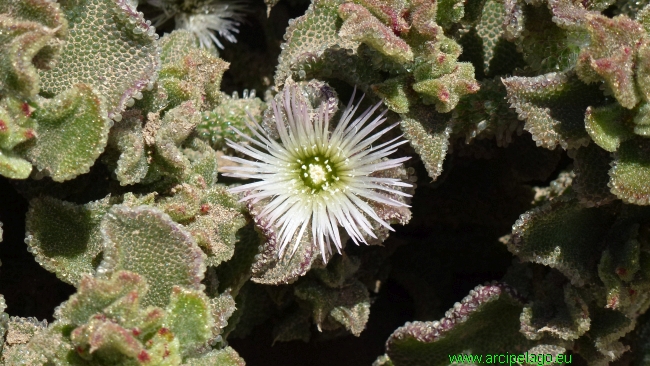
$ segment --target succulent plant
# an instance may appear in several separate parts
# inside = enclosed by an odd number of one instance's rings
[[[336,0],[240,2],[186,0],[8,0],[0,2],[0,221],[2,248],[25,250],[69,292],[50,317],[20,308],[17,293],[30,285],[12,283],[18,267],[28,278],[46,278],[3,250],[0,271],[0,362],[9,365],[245,365],[247,344],[266,334],[270,344],[300,340],[317,350],[332,346],[326,340],[348,336],[364,342],[387,337],[385,351],[370,355],[366,363],[400,366],[495,362],[495,354],[506,355],[509,363],[540,364],[535,355],[552,358],[548,363],[644,363],[650,347],[647,312],[650,301],[650,4],[625,0],[491,0],[467,2],[455,0]],[[382,303],[401,293],[411,310],[382,335],[375,325],[395,317]],[[33,293],[31,305],[50,295]]]

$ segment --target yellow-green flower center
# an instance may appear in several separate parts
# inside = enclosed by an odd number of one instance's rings
[[[299,175],[305,186],[311,189],[313,193],[323,190],[328,190],[335,182],[339,181],[339,179],[335,165],[325,156],[313,156],[305,159],[300,159],[297,161],[299,168]]]

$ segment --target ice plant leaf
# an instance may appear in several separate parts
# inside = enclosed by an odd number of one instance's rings
[[[338,33],[341,38],[346,39],[352,42],[359,42],[367,44],[392,60],[399,63],[404,63],[412,61],[414,56],[410,47],[405,41],[400,38],[388,27],[376,18],[363,6],[352,3],[345,3],[339,6],[339,15],[344,21]]]
[[[581,205],[578,200],[565,195],[521,215],[514,225],[511,240],[507,243],[509,251],[518,256],[522,260],[546,265],[558,270],[570,279],[572,284],[579,286],[592,280],[596,277],[596,264],[600,256],[604,237],[613,220],[613,214],[609,211],[596,208],[587,208]]]
[[[506,146],[513,141],[513,133],[520,127],[521,123],[518,119],[516,113],[505,103],[506,89],[502,82],[497,79],[487,79],[482,81],[480,90],[475,94],[471,94],[462,98],[457,106],[449,123],[452,128],[452,134],[465,134],[465,142],[468,143],[475,139],[495,136],[497,146]]]
[[[104,242],[104,253],[103,260],[98,269],[98,274],[105,277],[120,270],[133,271],[143,276],[148,282],[150,290],[142,300],[143,305],[167,306],[174,285],[197,290],[202,289],[201,282],[205,270],[204,255],[189,233],[167,215],[157,209],[145,206],[131,208],[121,205],[115,205],[106,215],[101,224],[101,232]]]
[[[201,115],[192,101],[187,101],[168,111],[164,116],[158,128],[155,133],[155,147],[157,168],[173,176],[182,176],[190,167],[189,158],[182,153],[180,146],[200,122]]]
[[[190,232],[199,247],[203,249],[207,256],[206,265],[211,266],[216,266],[225,261],[229,260],[233,255],[235,250],[235,246],[238,240],[236,234],[247,222],[244,216],[241,212],[241,208],[237,204],[225,202],[232,197],[222,186],[215,186],[208,191],[201,199],[197,207],[200,213],[193,218],[193,221],[186,225],[186,229]]]
[[[116,123],[109,136],[108,144],[111,148],[116,150],[119,155],[115,172],[117,178],[121,185],[128,185],[137,183],[146,177],[149,167],[142,125],[143,116],[139,113],[128,111],[124,113],[121,121]]]
[[[616,198],[610,191],[608,184],[610,179],[608,173],[610,169],[611,161],[611,154],[604,150],[594,144],[591,144],[576,151],[574,159],[574,171],[576,175],[574,179],[573,186],[581,203],[588,207],[599,206],[612,202]]]
[[[182,60],[186,55],[187,50],[193,49],[197,48],[197,40],[192,33],[186,30],[174,30],[173,32],[164,35],[159,42],[161,50],[161,54],[160,56],[162,64],[172,64]]]
[[[587,85],[578,80],[575,76],[564,73],[551,73],[534,77],[512,77],[502,79],[507,91],[509,101],[521,119],[526,121],[524,129],[531,133],[538,146],[554,149],[558,144],[565,149],[587,145],[590,139],[584,127],[585,111],[590,104],[601,99],[601,93],[597,87]]]
[[[13,179],[24,179],[28,177],[32,170],[32,164],[14,150],[16,146],[35,137],[34,130],[34,121],[27,117],[21,107],[22,105],[32,108],[27,104],[11,98],[5,98],[4,103],[0,103],[0,175]]]
[[[449,137],[451,129],[447,124],[444,116],[424,106],[419,106],[407,114],[403,115],[400,125],[405,137],[421,158],[429,175],[432,179],[436,179],[442,172],[442,164],[446,155],[449,144]]]
[[[525,305],[520,318],[521,324],[521,331],[528,339],[535,340],[549,339],[550,336],[564,340],[573,341],[584,335],[589,329],[591,324],[590,312],[587,303],[576,288],[566,282],[564,286],[558,285],[565,280],[555,272],[552,272],[542,279],[531,279],[532,293],[537,294],[545,293],[553,295],[543,299],[536,296],[536,300]]]
[[[284,37],[287,41],[284,45],[283,49],[279,57],[275,77],[275,82],[276,86],[282,86],[284,82],[292,73],[292,68],[303,60],[308,56],[318,58],[329,48],[340,42],[338,34],[338,25],[340,21],[338,14],[339,1],[335,0],[319,0],[313,2],[309,7],[303,16],[293,20],[287,29]]]
[[[119,120],[118,116],[126,107],[130,99],[147,87],[153,85],[160,64],[158,47],[154,28],[124,0],[75,0],[62,3],[62,10],[70,24],[70,31],[56,67],[46,72],[41,72],[41,92],[50,96],[61,93],[79,82],[91,85],[105,97],[105,107],[110,117]]]
[[[417,365],[428,366],[449,365],[451,355],[472,354],[476,355],[508,352],[513,353],[517,350],[526,350],[536,344],[526,338],[519,332],[520,324],[519,319],[523,306],[508,286],[501,284],[494,284],[483,286],[477,286],[470,294],[448,311],[440,321],[426,322],[408,322],[393,333],[386,343],[387,355],[393,365]]]
[[[108,131],[113,122],[108,119],[102,96],[95,90],[87,84],[75,84],[69,89],[60,93],[52,99],[40,99],[39,105],[30,116],[36,121],[36,132],[37,138],[31,143],[23,146],[24,154],[39,170],[52,177],[54,181],[60,182],[71,179],[79,175],[87,172],[104,149],[108,139]]]
[[[313,320],[316,324],[319,330],[329,317],[342,325],[355,336],[359,336],[364,329],[369,317],[370,300],[367,288],[359,281],[348,283],[343,286],[334,288],[329,288],[317,282],[311,281],[309,282],[303,282],[297,285],[294,291],[297,297],[310,303],[312,307],[312,314]]]
[[[370,120],[380,103],[363,112],[360,117],[353,119],[357,107],[351,101],[341,115],[339,124],[330,130],[331,111],[328,103],[321,103],[313,116],[309,111],[312,107],[300,95],[300,88],[295,84],[286,83],[280,105],[272,100],[272,124],[276,126],[281,141],[274,140],[256,121],[249,121],[248,126],[257,139],[250,139],[251,145],[246,146],[229,141],[228,146],[256,160],[252,162],[236,157],[228,157],[230,161],[246,163],[251,166],[234,166],[225,168],[234,177],[260,179],[260,181],[229,189],[233,192],[249,192],[243,199],[254,204],[266,198],[271,199],[258,215],[258,219],[263,219],[278,230],[279,255],[295,253],[307,231],[311,232],[312,244],[319,248],[324,261],[331,252],[333,244],[338,252],[343,246],[337,226],[342,226],[355,243],[366,243],[366,236],[375,237],[369,218],[389,229],[390,225],[380,218],[368,203],[374,201],[394,206],[407,206],[389,198],[384,192],[411,196],[396,189],[412,186],[397,179],[370,177],[371,173],[399,166],[410,158],[385,159],[398,146],[406,142],[397,138],[382,143],[378,141],[382,134],[396,126],[385,127],[381,132],[372,134],[385,120],[383,114]]]
[[[461,97],[465,95],[474,93],[479,90],[479,86],[474,77],[474,68],[472,64],[465,62],[456,62],[452,71],[439,76],[436,78],[430,78],[418,80],[417,73],[415,76],[417,82],[412,85],[413,90],[419,93],[422,99],[425,104],[435,104],[437,111],[441,113],[450,112],[458,103]]]
[[[175,286],[172,290],[169,304],[166,309],[166,315],[162,325],[169,329],[178,340],[181,345],[181,352],[185,354],[205,344],[212,337],[212,328],[214,323],[208,298],[202,291],[188,290]]]
[[[213,366],[217,365],[222,366],[245,366],[245,362],[238,354],[235,350],[230,347],[226,347],[219,350],[213,350],[208,353],[196,358],[187,359],[181,366]]]
[[[169,109],[187,101],[192,101],[197,109],[201,109],[205,107],[214,108],[222,95],[219,90],[223,73],[230,67],[228,63],[204,50],[196,48],[191,48],[183,53],[183,57],[168,57],[160,70],[158,83],[165,91]]]
[[[637,138],[622,143],[616,153],[612,168],[609,172],[611,192],[624,201],[629,203],[641,205],[650,205],[650,141],[644,138]]]
[[[226,137],[237,143],[245,143],[246,140],[229,128],[232,125],[242,131],[247,131],[246,122],[249,114],[255,118],[258,123],[262,121],[262,112],[267,108],[263,101],[256,97],[254,91],[249,94],[247,93],[241,98],[236,96],[223,98],[217,107],[210,111],[203,112],[201,122],[197,127],[197,132],[201,138],[209,142],[212,147],[217,150],[222,150],[226,148]]]
[[[309,232],[305,233],[301,239],[296,252],[291,255],[281,256],[279,238],[275,229],[259,218],[256,223],[258,227],[262,232],[266,239],[261,252],[256,256],[251,268],[251,280],[256,283],[277,285],[292,283],[300,277],[304,275],[310,270],[313,263],[319,254],[317,246],[312,245],[312,238]],[[249,211],[255,217],[259,217],[259,212],[262,210],[256,206]],[[297,233],[293,237],[292,240],[297,240]]]
[[[58,3],[45,0],[32,0],[28,1],[14,0],[0,2],[0,66],[0,94],[12,94],[17,97],[27,98],[35,96],[40,91],[40,81],[37,69],[48,69],[54,66],[64,40],[68,33],[68,24]]]
[[[55,311],[54,319],[69,324],[80,325],[85,323],[89,320],[91,316],[105,309],[115,302],[132,292],[143,294],[147,292],[147,286],[142,277],[134,273],[126,272],[118,272],[106,280],[100,280],[86,275],[80,282],[78,288],[77,293],[73,295]]]
[[[607,151],[612,152],[617,150],[621,142],[634,137],[634,135],[631,130],[631,119],[633,115],[631,112],[617,104],[596,108],[589,107],[586,111],[585,116],[585,127],[589,135],[596,144]]]
[[[644,34],[643,27],[637,22],[624,16],[609,18],[603,15],[597,15],[589,14],[586,18],[585,26],[591,37],[591,41],[588,47],[584,48],[580,54],[576,68],[577,75],[585,82],[594,82],[600,79],[605,81],[620,104],[624,107],[630,109],[637,105],[640,99],[635,80],[634,73],[637,43]]]
[[[30,251],[36,256],[36,261],[46,269],[56,274],[59,279],[76,286],[84,275],[92,275],[94,271],[93,261],[103,249],[99,231],[99,224],[103,216],[109,209],[108,199],[88,203],[82,206],[48,197],[41,197],[31,201],[26,220],[26,241]]]

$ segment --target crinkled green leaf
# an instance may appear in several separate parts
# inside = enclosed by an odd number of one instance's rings
[[[319,58],[323,53],[327,49],[334,46],[340,42],[338,35],[338,27],[341,21],[338,15],[338,7],[340,2],[336,0],[319,0],[313,2],[309,7],[303,16],[293,20],[287,29],[284,36],[286,41],[278,60],[278,65],[275,76],[275,82],[276,86],[281,86],[287,78],[292,74],[292,70],[295,65],[300,63],[308,57]]]
[[[599,363],[604,364],[609,363],[619,358],[629,348],[618,340],[633,329],[634,323],[621,312],[605,308],[598,307],[592,309],[593,317],[593,324],[587,336],[581,338],[577,341],[575,346],[580,350],[580,355],[589,362],[595,364]]]
[[[519,319],[523,306],[506,285],[496,285],[477,286],[470,294],[448,311],[440,321],[426,322],[407,322],[404,326],[397,329],[389,338],[386,344],[386,354],[394,366],[427,365],[450,365],[450,355],[470,354],[479,355],[492,355],[496,353],[519,353],[531,348],[535,343],[525,338],[519,331],[520,324]],[[492,363],[485,358],[483,362]]]
[[[295,237],[289,242],[297,244],[297,250],[293,253],[286,253],[281,257],[279,257],[280,244],[277,238],[276,228],[264,225],[260,222],[258,226],[262,231],[266,239],[265,243],[261,246],[261,251],[255,258],[255,260],[251,267],[251,280],[256,283],[277,285],[280,284],[288,284],[293,282],[308,272],[312,265],[321,256],[320,251],[317,246],[313,244],[310,233],[308,229],[299,242],[296,243],[298,232],[296,232]],[[250,211],[254,218],[263,206],[260,204],[258,208]],[[289,247],[288,251],[293,250]]]
[[[453,71],[434,79],[429,79],[418,81],[412,85],[413,89],[421,95],[424,104],[435,104],[437,111],[441,113],[450,112],[458,103],[461,97],[465,95],[474,93],[479,90],[479,86],[474,77],[474,67],[470,63],[462,62],[457,62]]]
[[[211,313],[214,320],[212,332],[213,339],[216,341],[221,340],[221,335],[225,327],[229,325],[228,321],[235,311],[237,309],[235,301],[231,294],[229,289],[215,297],[209,299],[210,304]]]
[[[646,137],[650,135],[650,103],[643,103],[638,109],[636,115],[633,120],[634,124],[633,132],[638,135]],[[625,137],[632,137],[632,134],[628,131]]]
[[[59,321],[69,324],[78,325],[83,324],[89,320],[91,316],[103,310],[118,300],[132,292],[140,294],[147,292],[147,286],[142,277],[136,274],[128,272],[119,272],[112,276],[106,280],[99,280],[89,276],[85,276],[79,283],[76,294],[72,295],[69,300],[65,302],[56,309],[54,317]]]
[[[114,125],[109,136],[108,145],[115,149],[119,154],[115,171],[116,176],[121,185],[129,185],[137,183],[146,177],[149,167],[147,152],[145,148],[144,136],[142,127],[143,123],[141,114],[129,111],[124,113],[122,120]]]
[[[223,187],[214,187],[203,198],[198,206],[201,214],[196,216],[193,221],[186,225],[186,229],[191,233],[199,246],[203,249],[207,256],[206,266],[216,266],[223,262],[228,260],[233,256],[237,239],[236,234],[247,222],[240,209],[235,205],[222,205],[223,197],[230,196]]]
[[[186,57],[187,50],[198,48],[197,37],[191,32],[187,30],[177,29],[170,33],[163,36],[160,40],[161,53],[160,57],[163,64],[172,64],[182,60],[185,55]]]
[[[413,53],[409,45],[395,34],[392,30],[375,17],[363,6],[352,3],[344,3],[338,7],[339,16],[344,20],[339,31],[338,36],[351,42],[357,42],[364,43],[372,47],[395,62],[402,63],[413,61]]]
[[[34,126],[35,128],[35,120],[28,118],[33,108],[28,103],[12,98],[6,98],[0,102],[0,174],[9,178],[16,179],[24,179],[28,177],[32,170],[32,164],[17,153],[13,151],[16,146],[35,137]]]
[[[226,138],[239,144],[246,143],[246,140],[229,127],[232,126],[243,132],[248,131],[247,123],[249,113],[259,124],[262,119],[262,113],[266,106],[264,102],[253,95],[245,95],[242,99],[236,96],[223,98],[218,106],[211,111],[207,111],[203,113],[201,122],[196,129],[200,137],[209,142],[214,149],[221,150],[226,149]]]
[[[172,108],[180,105],[184,102],[190,101],[194,103],[195,108],[203,110],[204,106],[209,109],[214,108],[221,98],[220,86],[223,74],[229,68],[229,63],[226,62],[203,49],[194,48],[185,51],[182,58],[168,57],[159,74],[158,84],[165,90],[168,107]]]
[[[575,288],[568,284],[558,287],[558,278],[550,274],[545,280],[534,284],[535,301],[525,306],[520,317],[521,325],[521,332],[530,340],[541,340],[545,335],[569,341],[575,340],[582,336],[590,329],[591,321],[588,305]],[[552,296],[542,295],[547,294]]]
[[[590,14],[586,17],[585,26],[591,37],[591,43],[581,51],[576,68],[577,75],[585,82],[589,83],[597,81],[604,80],[620,104],[624,107],[630,109],[639,103],[640,97],[637,91],[634,72],[637,45],[644,33],[643,27],[635,21],[624,16],[611,18],[601,15]]]
[[[586,85],[570,74],[562,73],[551,73],[534,77],[512,77],[501,79],[506,87],[509,101],[521,119],[526,121],[524,129],[531,133],[538,146],[554,149],[558,144],[565,149],[574,148],[588,144],[589,138],[584,126],[585,112],[588,106],[599,102],[602,97],[597,87]]]
[[[444,117],[431,109],[423,106],[412,109],[409,113],[402,115],[402,120],[400,125],[405,137],[421,158],[429,175],[432,179],[436,179],[442,172],[442,164],[446,155],[449,144],[449,135],[451,130]]]
[[[571,283],[579,286],[593,280],[596,276],[596,265],[600,257],[603,244],[603,238],[613,221],[613,212],[597,208],[588,208],[581,205],[578,200],[565,195],[521,215],[514,225],[511,239],[507,244],[510,251],[522,260],[546,265],[558,270],[570,279]]]
[[[183,366],[216,366],[214,365],[223,366],[245,366],[245,362],[238,354],[235,350],[230,347],[219,350],[213,350],[208,353],[197,358],[190,358],[183,363]]]
[[[313,322],[317,325],[318,329],[327,328],[334,328],[327,322],[333,320],[344,326],[349,331],[356,336],[359,336],[364,329],[369,317],[370,311],[370,302],[368,290],[361,282],[355,280],[338,288],[330,288],[314,281],[304,281],[300,283],[295,287],[294,292],[297,297],[310,303],[311,307]]]
[[[643,138],[637,138],[622,143],[614,156],[614,161],[611,170],[609,171],[610,179],[609,185],[612,193],[624,201],[629,203],[641,205],[646,205],[650,204],[650,141]]]
[[[617,104],[596,108],[588,107],[585,114],[585,127],[592,140],[599,146],[607,151],[612,152],[616,151],[621,142],[633,137],[630,124],[632,116],[632,113]]]
[[[37,69],[48,69],[55,64],[62,45],[68,33],[68,24],[61,11],[58,3],[45,0],[7,0],[0,3],[0,56],[0,94],[13,94],[19,97],[27,98],[35,96],[40,91],[40,81]]]
[[[158,168],[161,169],[171,175],[182,176],[190,166],[189,160],[182,152],[180,148],[181,143],[193,132],[195,128],[200,122],[201,116],[193,102],[184,102],[183,104],[167,112],[163,118],[160,126],[155,133],[155,148]]]
[[[609,180],[608,172],[610,168],[611,160],[611,154],[604,150],[594,144],[587,145],[589,146],[579,148],[575,153],[574,160],[574,171],[576,175],[573,183],[573,187],[581,203],[589,207],[598,206],[612,202],[616,198],[610,191],[608,186]]]
[[[110,118],[120,119],[119,115],[129,103],[130,99],[136,97],[144,89],[153,85],[160,65],[158,44],[154,28],[124,0],[74,0],[63,3],[61,8],[70,24],[69,34],[61,53],[61,58],[55,67],[49,71],[40,73],[42,85],[41,92],[51,96],[64,92],[78,83],[86,83],[96,89],[105,99],[105,107]]]
[[[518,119],[516,113],[510,108],[505,100],[506,90],[501,81],[496,79],[486,79],[481,81],[481,88],[477,93],[464,96],[452,113],[451,125],[453,134],[465,134],[465,143],[469,143],[475,139],[494,136],[498,146],[506,146],[513,141],[512,135],[520,127],[521,123]]]
[[[203,345],[211,338],[214,324],[208,297],[201,291],[193,290],[187,290],[175,285],[172,289],[170,301],[166,309],[166,315],[164,319],[163,326],[169,329],[174,335],[181,345],[181,350],[182,354],[186,354]]]
[[[107,118],[107,114],[102,96],[95,90],[87,84],[75,84],[70,89],[63,91],[51,99],[40,99],[39,105],[30,116],[36,121],[36,139],[32,142],[21,147],[24,155],[41,171],[50,176],[55,181],[60,182],[71,179],[79,175],[87,172],[104,149],[108,138],[108,132],[113,122]]]
[[[99,225],[102,218],[109,208],[108,198],[83,205],[78,205],[48,197],[34,198],[30,203],[30,209],[27,214],[26,223],[26,241],[29,249],[35,256],[37,261],[46,269],[56,274],[58,278],[70,284],[77,285],[84,275],[91,275],[95,272],[94,267],[98,264],[93,262],[103,249],[101,238],[99,234]]]
[[[180,225],[172,221],[168,215],[157,209],[145,206],[131,208],[121,205],[115,205],[105,216],[101,224],[101,232],[104,245],[103,260],[97,271],[100,276],[104,277],[121,270],[133,271],[141,275],[147,280],[150,290],[142,300],[143,305],[167,306],[173,286],[182,286],[189,289],[198,290],[202,289],[201,281],[205,270],[204,255],[190,234]]]

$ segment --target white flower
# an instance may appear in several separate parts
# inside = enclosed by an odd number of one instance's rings
[[[319,246],[325,261],[327,253],[331,253],[331,241],[339,253],[342,245],[337,226],[342,226],[356,244],[365,243],[363,233],[375,238],[369,218],[393,231],[389,224],[380,218],[367,201],[372,201],[393,206],[409,206],[385,195],[381,191],[404,196],[411,196],[390,186],[412,187],[398,179],[370,176],[373,172],[397,167],[411,157],[385,160],[387,156],[396,151],[396,147],[406,142],[399,137],[378,145],[371,145],[385,133],[395,127],[397,123],[371,135],[373,131],[385,121],[384,112],[368,122],[381,103],[377,104],[353,120],[359,104],[353,105],[354,93],[336,128],[330,131],[330,116],[326,103],[322,103],[315,114],[310,114],[308,105],[295,94],[301,92],[296,86],[286,86],[282,99],[282,107],[271,101],[280,141],[275,141],[253,118],[249,118],[248,126],[256,138],[252,138],[235,128],[236,132],[252,145],[238,144],[228,140],[228,146],[256,160],[255,162],[236,157],[226,157],[245,166],[227,167],[232,177],[260,179],[259,181],[232,188],[231,192],[249,192],[242,200],[253,203],[268,199],[259,215],[277,228],[280,245],[279,255],[283,256],[289,243],[298,230],[298,235],[293,245],[292,254],[296,250],[306,230],[310,227],[314,244]],[[281,108],[286,116],[285,123]]]
[[[163,0],[148,0],[148,3],[164,10],[164,13],[154,19],[154,26],[159,26],[174,17],[176,25],[176,29],[184,29],[193,33],[198,39],[202,48],[214,49],[215,45],[222,50],[224,46],[214,33],[232,43],[236,43],[235,34],[239,33],[238,27],[244,19],[244,15],[246,11],[244,4],[238,2],[209,0],[206,4],[200,6],[194,11],[190,13],[184,12],[178,9],[175,4],[169,5]]]

